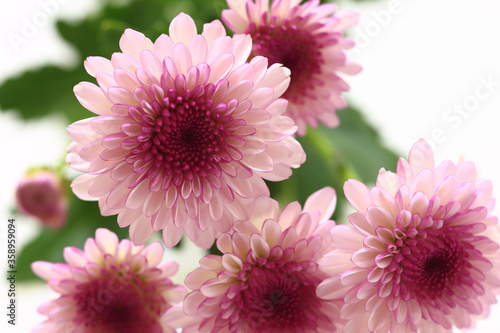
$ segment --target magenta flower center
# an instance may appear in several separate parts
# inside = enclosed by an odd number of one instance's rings
[[[202,96],[196,97],[201,93],[193,94],[188,90],[184,92],[183,96],[178,96],[175,91],[169,90],[169,97],[164,99],[165,106],[160,115],[156,120],[154,128],[152,152],[158,160],[163,160],[166,167],[172,169],[176,172],[191,170],[197,171],[211,163],[220,161],[218,153],[225,150],[227,145],[223,140],[230,135],[224,127],[224,123],[230,121],[230,117],[225,117],[221,114],[228,109],[224,104],[219,105],[215,109],[213,101]],[[203,87],[198,86],[196,90],[202,91]]]
[[[451,280],[460,269],[457,265],[458,261],[458,255],[456,249],[439,249],[427,257],[422,263],[421,274],[419,284],[426,287],[430,291],[434,293],[441,291],[444,287],[444,282]]]
[[[400,264],[404,267],[401,277],[405,290],[408,289],[413,298],[420,300],[432,300],[442,297],[448,289],[452,290],[454,286],[464,283],[469,275],[467,268],[471,267],[468,261],[469,254],[465,249],[463,243],[455,237],[451,228],[444,228],[438,231],[428,231],[426,238],[418,238],[410,240],[402,250],[405,255]],[[447,233],[443,231],[449,229]]]
[[[254,56],[259,55],[267,57],[269,61],[269,64],[280,63],[291,70],[291,82],[289,87],[283,96],[285,99],[293,98],[294,100],[298,98],[297,94],[301,95],[306,94],[308,89],[312,86],[310,81],[306,81],[314,75],[321,73],[321,66],[324,62],[321,52],[319,51],[321,48],[316,37],[307,29],[298,29],[297,26],[288,20],[278,25],[270,24],[268,25],[262,24],[257,28],[253,22],[247,29],[246,33],[252,35],[253,51]]]
[[[168,307],[161,294],[154,290],[148,290],[148,286],[139,281],[111,275],[110,276],[79,286],[80,292],[74,295],[73,299],[77,306],[77,312],[75,320],[75,324],[85,332],[103,333],[114,332],[126,333],[141,332],[163,332],[158,320]]]
[[[179,74],[176,79],[174,88],[169,88],[164,81],[162,87],[166,96],[162,98],[157,98],[150,103],[142,101],[139,107],[129,107],[129,114],[141,127],[141,134],[126,142],[136,146],[127,157],[127,163],[138,163],[134,167],[136,173],[142,173],[154,181],[161,181],[167,175],[172,175],[171,181],[176,185],[180,185],[184,180],[193,180],[195,174],[201,177],[205,177],[211,173],[217,177],[221,174],[219,163],[225,163],[242,158],[241,153],[235,148],[227,143],[226,139],[233,137],[234,128],[241,128],[245,123],[240,124],[231,117],[230,113],[238,104],[235,100],[230,101],[232,110],[224,103],[215,104],[212,98],[216,88],[213,84],[199,84],[192,90],[184,88],[184,75]],[[163,184],[163,189],[169,188],[170,184]]]
[[[245,320],[254,332],[274,332],[286,330],[293,332],[303,331],[317,326],[316,315],[319,311],[320,302],[315,293],[316,288],[320,281],[302,271],[273,270],[264,268],[254,267],[247,277],[247,286],[242,292],[242,296],[240,304],[240,317]]]

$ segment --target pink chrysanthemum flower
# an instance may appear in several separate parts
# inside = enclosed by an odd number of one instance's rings
[[[335,4],[320,4],[319,0],[306,1],[302,5],[300,0],[273,0],[270,5],[268,0],[226,0],[230,9],[222,12],[222,20],[235,34],[251,34],[253,42],[252,55],[268,57],[270,63],[280,63],[291,69],[291,84],[283,96],[289,101],[287,114],[298,124],[298,135],[306,135],[306,124],[317,128],[318,120],[330,127],[338,127],[339,121],[335,111],[347,105],[341,93],[350,88],[339,74],[357,74],[362,68],[358,65],[347,61],[345,51],[353,47],[355,42],[343,36],[343,30],[356,24],[359,16],[353,12],[340,12],[333,16],[337,8]]]
[[[31,267],[37,275],[46,280],[51,288],[61,295],[58,299],[47,302],[38,309],[39,313],[48,316],[47,320],[35,328],[32,332],[43,333],[65,332],[72,333],[134,333],[141,332],[162,333],[175,332],[175,330],[162,320],[163,314],[170,308],[181,301],[186,294],[185,287],[173,284],[170,278],[177,270],[178,265],[174,262],[161,263],[163,255],[163,247],[158,241],[146,247],[135,247],[130,240],[119,241],[115,234],[106,229],[97,229],[95,239],[89,238],[85,244],[84,251],[73,247],[64,248],[64,256],[67,263],[34,262]]]
[[[344,299],[345,303],[340,312],[341,318],[346,319],[345,332],[451,332],[452,327],[469,328],[477,317],[487,315],[491,304],[496,302],[495,294],[500,286],[500,258],[499,245],[491,239],[498,237],[497,218],[490,215],[494,205],[491,181],[478,179],[474,163],[462,162],[455,164],[448,160],[435,167],[432,149],[424,140],[420,140],[410,150],[408,163],[404,158],[399,160],[396,174],[381,169],[376,186],[369,190],[362,184],[353,180],[347,181],[344,187],[346,196],[357,211],[349,216],[352,226],[334,226],[330,233],[337,248],[320,261],[320,268],[332,276],[320,284],[317,291],[319,296],[326,299]]]
[[[47,170],[37,170],[28,173],[18,184],[16,191],[16,204],[18,211],[26,215],[36,217],[43,225],[53,229],[61,229],[66,222],[67,218],[67,199],[61,178],[56,174]]]
[[[223,233],[217,241],[217,245],[223,256],[208,255],[200,260],[200,266],[187,276],[185,283],[192,291],[185,299],[183,305],[178,305],[167,312],[166,316],[172,323],[184,328],[183,332],[257,332],[261,333],[290,332],[332,332],[341,321],[334,316],[338,313],[341,304],[336,301],[323,301],[316,296],[316,287],[327,276],[318,269],[317,259],[333,247],[328,232],[334,224],[329,218],[333,212],[336,201],[335,191],[330,188],[325,188],[312,195],[307,201],[302,212],[299,202],[294,202],[286,206],[280,214],[277,202],[267,197],[258,197],[253,207],[253,214],[249,221],[240,221],[234,224],[234,234]]]
[[[143,244],[153,232],[162,229],[165,243],[169,247],[176,245],[185,230],[190,239],[202,248],[209,248],[219,232],[229,231],[235,216],[243,218],[246,205],[256,196],[269,194],[263,179],[282,180],[291,175],[291,167],[297,168],[306,158],[299,143],[292,137],[297,127],[291,119],[281,115],[286,111],[287,101],[279,98],[286,89],[290,81],[288,69],[278,65],[268,66],[267,58],[259,57],[246,64],[251,48],[250,36],[227,37],[220,21],[205,24],[202,35],[198,35],[194,21],[187,14],[179,14],[170,24],[170,36],[162,35],[153,43],[140,33],[127,28],[120,41],[121,53],[114,53],[110,61],[100,57],[89,57],[85,63],[86,70],[96,78],[99,86],[86,82],[81,83],[75,87],[75,94],[82,105],[99,116],[74,123],[68,127],[69,136],[75,141],[70,145],[67,161],[73,168],[88,173],[77,178],[72,185],[73,190],[83,200],[99,200],[102,215],[118,214],[118,222],[121,227],[130,226],[130,236],[135,245]]]

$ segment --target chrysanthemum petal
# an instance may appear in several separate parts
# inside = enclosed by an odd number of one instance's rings
[[[108,59],[101,57],[96,56],[92,56],[90,57],[86,57],[88,58],[84,61],[84,65],[86,70],[90,75],[95,77],[96,74],[100,72],[110,72],[110,74],[113,70],[113,67],[111,63]]]
[[[88,192],[88,188],[90,184],[95,178],[96,177],[91,175],[85,174],[87,175],[82,175],[73,180],[71,184],[72,189],[76,196],[81,199],[84,200],[91,200],[89,201],[97,200],[97,198],[92,197]]]
[[[112,115],[111,110],[112,103],[110,102],[99,88],[93,84],[88,82],[82,82],[77,85],[73,89],[76,96],[78,100],[86,109],[99,115]]]
[[[216,39],[226,36],[226,32],[221,22],[217,20],[204,24],[203,29],[202,35],[204,36],[208,44],[212,44]]]
[[[326,187],[309,196],[304,205],[303,211],[312,212],[316,209],[320,211],[321,215],[320,220],[322,221],[330,218],[335,210],[336,202],[336,194],[334,189],[330,187]]]
[[[181,43],[188,46],[192,39],[197,35],[197,31],[196,26],[193,19],[189,15],[181,13],[173,19],[169,27],[169,35],[176,44]]]
[[[358,211],[363,212],[367,210],[366,201],[366,195],[368,194],[368,190],[365,185],[360,182],[356,180],[347,180],[344,185],[344,193],[350,204]]]
[[[151,50],[153,47],[153,43],[141,33],[129,28],[126,29],[119,42],[120,48],[124,53],[127,53],[137,58],[139,58],[141,51],[146,49]]]

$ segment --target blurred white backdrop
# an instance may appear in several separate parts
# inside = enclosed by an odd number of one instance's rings
[[[500,196],[499,158],[500,134],[498,127],[500,120],[500,19],[500,2],[493,0],[418,0],[381,0],[365,3],[341,1],[340,9],[352,9],[361,13],[360,25],[349,32],[359,43],[349,56],[364,67],[362,74],[347,78],[352,90],[348,95],[350,102],[359,107],[372,124],[377,127],[386,145],[405,157],[412,144],[423,136],[435,146],[436,160],[451,159],[455,161],[462,156],[475,162],[483,177],[493,180],[495,198]],[[0,6],[0,82],[27,69],[47,63],[75,66],[74,52],[59,39],[52,22],[61,17],[76,20],[95,9],[99,0],[24,0],[20,1],[3,1]],[[10,215],[15,184],[26,168],[36,164],[46,164],[61,159],[69,140],[66,136],[62,119],[53,118],[25,123],[9,110],[0,112],[0,150],[3,154],[1,166],[0,216],[5,222]],[[43,318],[35,312],[40,303],[55,296],[42,284],[18,285],[18,319],[16,328],[7,324],[5,314],[0,315],[2,332],[27,332]],[[500,324],[500,306],[495,305],[488,319],[479,323],[473,332],[490,333],[498,332]],[[22,244],[38,231],[32,219],[18,218],[18,237]],[[7,301],[5,279],[0,280],[0,305]],[[0,227],[1,253],[5,253],[6,245],[5,239],[7,227]],[[23,34],[27,21],[37,24],[30,34]],[[6,271],[3,258],[0,262],[0,271]],[[24,36],[22,40],[15,39],[14,35]]]

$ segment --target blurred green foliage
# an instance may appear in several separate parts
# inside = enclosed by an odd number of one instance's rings
[[[167,0],[130,0],[125,2],[109,1],[104,3],[100,11],[79,22],[58,21],[57,27],[61,36],[78,51],[77,67],[70,69],[48,66],[28,71],[17,77],[9,79],[0,86],[0,105],[3,110],[16,110],[25,120],[43,117],[52,113],[60,113],[66,116],[68,124],[94,115],[79,104],[72,91],[73,87],[81,81],[95,81],[84,71],[83,60],[88,56],[101,56],[109,58],[113,52],[119,51],[118,41],[125,29],[130,28],[140,31],[154,41],[161,33],[168,33],[169,22],[180,12],[186,12],[195,20],[200,31],[204,23],[220,18],[220,13],[226,6],[225,0],[210,1],[198,0],[189,1]],[[321,126],[317,129],[310,129],[305,137],[299,139],[307,155],[307,160],[288,180],[281,182],[268,182],[272,196],[282,203],[297,200],[303,204],[311,193],[325,186],[332,186],[337,190],[338,204],[334,219],[340,218],[345,201],[341,187],[347,178],[355,178],[367,183],[374,182],[380,167],[394,169],[398,157],[382,145],[375,129],[366,122],[360,111],[351,107],[338,112],[342,125],[334,130]],[[40,260],[63,262],[63,249],[67,246],[83,247],[86,238],[93,237],[97,227],[106,227],[117,233],[120,238],[128,238],[128,228],[120,229],[116,222],[116,216],[101,217],[97,202],[84,202],[71,195],[68,223],[61,231],[45,229],[19,254],[18,267],[28,268],[33,261]],[[19,269],[19,281],[35,278],[30,269]],[[29,98],[23,98],[26,91],[30,92]]]
[[[399,156],[381,144],[378,134],[374,128],[367,123],[360,111],[351,106],[343,110],[338,111],[341,125],[337,128],[333,129],[321,125],[316,129],[309,128],[306,136],[297,138],[307,155],[306,161],[300,168],[293,170],[293,174],[289,179],[279,182],[268,182],[272,197],[283,203],[298,200],[302,205],[310,194],[326,186],[331,186],[337,191],[337,206],[333,218],[339,223],[348,223],[338,219],[343,216],[343,208],[346,200],[343,194],[343,184],[348,179],[357,179],[367,184],[374,183],[379,171],[382,167],[394,170]]]

